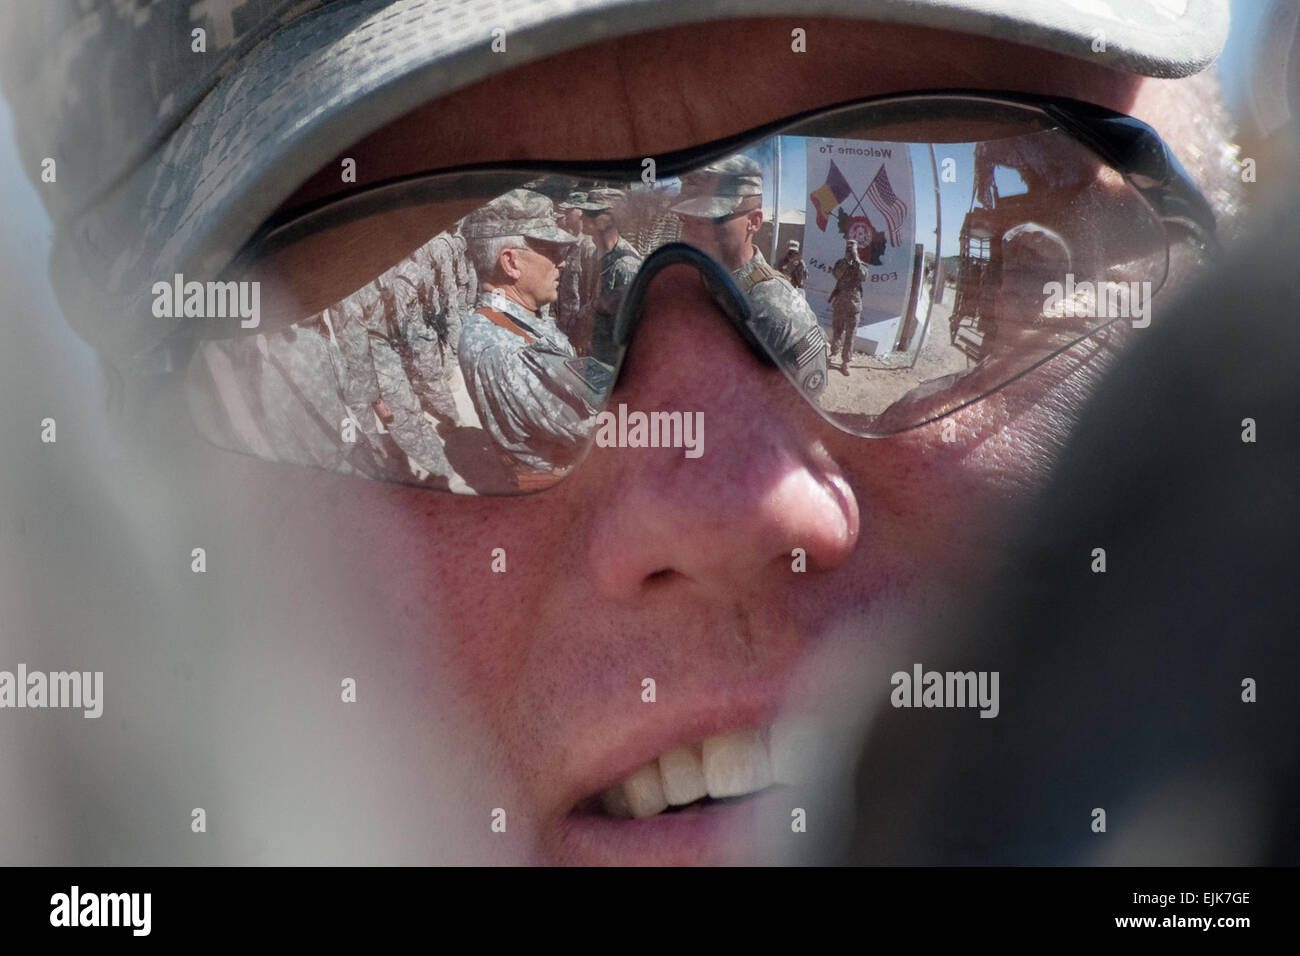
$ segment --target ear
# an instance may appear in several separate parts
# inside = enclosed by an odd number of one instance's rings
[[[522,274],[518,259],[521,250],[514,248],[509,248],[501,251],[498,260],[498,266],[502,273],[513,280],[517,280]]]

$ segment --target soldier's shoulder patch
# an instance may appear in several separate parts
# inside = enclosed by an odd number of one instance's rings
[[[825,339],[820,326],[815,324],[795,346],[797,367],[802,368],[817,358],[818,354],[824,351],[826,347]]]

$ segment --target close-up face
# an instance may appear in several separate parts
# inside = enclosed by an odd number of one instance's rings
[[[527,308],[534,310],[555,301],[557,297],[560,271],[563,267],[566,246],[533,242],[523,248],[507,249],[500,254],[500,268],[520,297],[520,302]]]
[[[673,448],[594,448],[571,476],[540,494],[517,498],[464,497],[307,471],[283,497],[257,461],[222,462],[288,517],[284,548],[311,548],[342,567],[367,568],[369,586],[403,609],[403,629],[388,645],[417,669],[433,643],[452,667],[443,704],[482,726],[498,747],[481,784],[484,807],[509,806],[528,860],[564,863],[694,863],[741,859],[768,818],[789,822],[789,801],[778,787],[754,798],[628,820],[655,807],[634,776],[666,753],[693,749],[704,775],[759,781],[779,714],[846,692],[817,662],[833,655],[899,651],[910,614],[940,612],[962,596],[952,583],[985,564],[1019,505],[1038,487],[1112,345],[1079,347],[945,419],[885,439],[860,438],[835,429],[802,399],[780,372],[756,361],[687,265],[666,268],[652,281],[611,403],[703,413],[705,454],[692,461]],[[704,25],[604,43],[570,57],[606,62],[621,77],[563,67],[571,58],[529,64],[427,105],[348,150],[372,179],[495,160],[631,158],[694,146],[824,105],[881,94],[947,87],[1065,95],[1129,113],[1153,125],[1177,151],[1188,144],[1174,118],[1178,81],[1149,80],[995,41],[900,26],[823,21],[803,25],[820,52],[815,67],[802,57],[767,54],[788,41],[790,23],[758,21]],[[763,215],[756,211],[722,223],[684,217],[681,239],[727,262],[752,238]],[[540,305],[555,300],[557,264],[531,250],[511,255],[519,286]],[[715,44],[725,43],[746,82],[719,82]],[[310,181],[288,206],[344,188],[323,174]],[[514,108],[488,131],[480,122],[508,87]],[[508,557],[508,574],[489,572],[497,547]],[[802,550],[807,569],[792,570],[792,555]],[[655,681],[654,703],[644,700],[645,679]]]
[[[38,71],[27,43],[0,68],[26,166],[59,160],[36,192],[51,214],[51,302],[93,367],[67,395],[21,387],[23,425],[59,418],[24,494],[39,505],[3,521],[7,541],[47,579],[30,631],[56,663],[65,632],[111,663],[107,719],[77,738],[84,776],[68,777],[55,757],[43,764],[47,788],[97,794],[120,751],[139,772],[61,845],[72,861],[698,864],[805,861],[791,818],[808,809],[807,844],[839,838],[818,804],[837,801],[895,672],[929,662],[936,633],[957,646],[964,667],[998,670],[967,632],[1000,558],[1013,552],[1103,375],[1146,334],[1140,322],[1084,311],[1154,279],[1153,327],[1178,327],[1178,297],[1204,269],[1215,210],[1230,207],[1214,76],[1156,80],[1117,67],[1176,75],[1209,63],[1212,34],[1186,56],[1135,31],[1131,50],[1090,58],[955,31],[959,26],[1061,48],[1075,35],[1045,14],[1020,34],[998,15],[909,0],[879,9],[954,29],[811,16],[701,20],[744,5],[669,0],[508,3],[509,35],[487,41],[489,0],[409,0],[155,4],[67,0],[60,20],[31,4],[27,27],[71,36]],[[121,99],[102,111],[88,89],[44,81],[64,61]],[[89,179],[72,143],[114,154]],[[84,807],[72,796],[44,817],[61,826]],[[202,808],[211,816],[210,840],[184,822]],[[188,46],[200,20],[208,26],[206,57]],[[994,737],[1008,724],[963,714]]]

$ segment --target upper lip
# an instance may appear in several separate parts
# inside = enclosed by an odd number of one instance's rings
[[[621,724],[613,736],[613,742],[590,755],[580,757],[572,773],[573,783],[565,791],[559,805],[561,815],[572,812],[580,803],[619,783],[666,751],[722,733],[761,728],[772,722],[780,711],[781,695],[768,688],[748,690],[727,689],[696,705],[690,705],[670,711],[665,703],[645,703],[646,717]]]

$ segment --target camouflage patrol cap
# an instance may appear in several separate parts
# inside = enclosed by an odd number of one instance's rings
[[[466,217],[461,223],[461,233],[470,241],[511,236],[521,236],[539,241],[563,244],[578,243],[578,237],[556,226],[554,205],[549,198],[533,191],[524,189],[514,189],[492,200]]]
[[[571,209],[582,209],[588,200],[587,193],[580,191],[571,191],[563,201],[557,203],[557,209],[564,211]]]
[[[587,198],[584,203],[576,204],[578,208],[588,212],[599,212],[618,208],[625,202],[625,194],[623,190],[612,188],[597,188],[590,190],[587,194]]]
[[[608,39],[738,15],[733,0],[54,0],[0,3],[0,76],[13,113],[20,159],[54,222],[51,278],[67,319],[108,361],[128,371],[176,329],[179,319],[154,316],[151,285],[178,272],[201,282],[216,278],[267,218],[311,176],[362,139],[427,102],[513,68]],[[801,0],[800,13],[915,25],[1020,43],[1129,73],[1166,77],[1188,76],[1211,65],[1229,32],[1228,0],[828,0]],[[744,16],[788,15],[790,0],[745,0]],[[46,158],[57,161],[57,182],[39,182]],[[1093,39],[1100,30],[1107,41],[1100,50]]]
[[[761,167],[756,160],[742,154],[737,154],[714,163],[684,177],[682,181],[682,198],[671,210],[682,215],[710,218],[725,216],[738,211],[747,203],[757,209],[761,202],[763,180]],[[753,197],[759,197],[759,202],[753,202]]]

